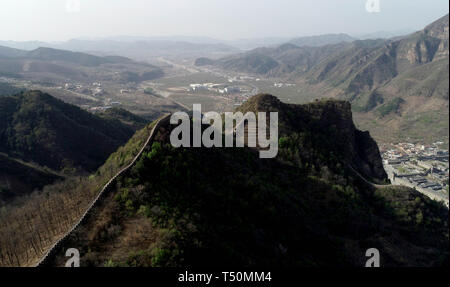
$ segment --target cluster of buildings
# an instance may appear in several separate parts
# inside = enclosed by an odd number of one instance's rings
[[[105,111],[114,107],[120,106],[121,104],[121,102],[115,101],[111,102],[110,102],[104,106],[100,106],[90,107],[86,105],[82,106],[82,108],[84,108],[90,111],[95,113],[96,112],[101,112]]]
[[[283,87],[292,87],[296,86],[296,84],[284,83],[274,83],[274,87],[280,88]]]
[[[100,96],[104,94],[104,91],[100,82],[94,82],[93,84],[92,82],[92,87],[86,87],[81,84],[65,83],[63,87],[66,90],[77,92],[83,94],[95,96]]]
[[[233,101],[233,106],[236,107],[240,106],[244,102],[250,97],[256,93],[255,90],[252,90],[245,86],[244,87],[240,87],[236,85],[223,84],[205,83],[200,84],[190,84],[189,89],[190,92],[210,92],[214,93],[219,94]]]
[[[192,92],[205,91],[209,91],[216,92],[222,94],[231,94],[240,93],[240,88],[236,86],[229,86],[225,84],[204,83],[202,84],[190,84],[189,90]]]
[[[113,107],[109,106],[97,106],[95,107],[87,107],[88,110],[94,113],[97,112],[102,112],[107,110]]]
[[[439,148],[442,142],[438,142],[431,145],[416,144],[410,143],[403,143],[393,144],[388,148],[384,148],[382,151],[383,162],[386,172],[393,183],[408,183],[408,185],[428,191],[436,192],[441,191],[448,194],[449,174],[449,151]]]
[[[93,90],[92,95],[95,96],[100,96],[104,94],[103,87],[102,89],[102,84],[98,82],[95,82],[91,85],[94,87]]]
[[[64,84],[64,89],[68,90],[77,91],[75,90],[80,90],[84,88],[83,85],[79,84],[67,83]]]
[[[246,81],[260,81],[260,78],[256,78],[252,76],[246,75],[240,75],[236,76],[229,76],[228,78],[228,82],[233,83],[233,82]]]

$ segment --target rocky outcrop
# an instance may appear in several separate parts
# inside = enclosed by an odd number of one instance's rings
[[[311,137],[312,149],[320,149],[324,156],[335,156],[341,159],[346,164],[355,169],[369,180],[376,183],[387,182],[387,176],[383,168],[382,161],[378,147],[376,143],[367,131],[360,131],[355,127],[352,116],[351,104],[347,101],[327,100],[317,101],[309,104],[299,105],[287,104],[283,103],[274,96],[266,94],[261,94],[252,98],[243,105],[239,110],[243,112],[249,111],[258,112],[266,111],[279,112],[279,137],[296,133],[301,133]]]
[[[353,159],[353,166],[357,168],[363,175],[367,179],[372,182],[379,183],[385,183],[387,180],[387,175],[384,169],[381,158],[379,149],[375,141],[373,140],[368,131],[363,131],[355,130],[355,144],[356,152]]]

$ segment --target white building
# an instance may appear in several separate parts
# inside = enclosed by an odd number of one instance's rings
[[[238,87],[227,87],[223,90],[225,90],[225,93],[230,94],[234,93],[238,93],[240,92],[240,88]]]
[[[208,86],[204,84],[190,84],[190,91],[196,92],[197,91],[208,90]]]

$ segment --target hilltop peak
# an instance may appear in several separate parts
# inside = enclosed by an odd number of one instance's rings
[[[281,108],[284,104],[276,97],[270,94],[262,93],[252,97],[240,107],[239,108],[238,110],[242,112],[246,112],[251,111],[256,113],[266,111],[266,112],[273,111],[278,111],[282,110]]]
[[[351,104],[347,101],[328,99],[317,100],[307,104],[287,104],[282,102],[275,96],[268,94],[260,94],[251,98],[240,107],[237,110],[243,113],[250,112],[278,112],[278,117],[279,137],[291,136],[293,134],[308,135],[308,137],[322,137],[314,144],[316,149],[321,149],[325,153],[339,155],[343,162],[352,166],[367,178],[369,178],[375,182],[382,182],[386,179],[386,175],[383,169],[378,147],[376,143],[367,132],[360,131],[355,126],[352,115]]]
[[[59,61],[73,63],[83,66],[93,67],[98,66],[102,64],[113,62],[113,59],[102,57],[97,56],[85,53],[63,50],[46,47],[40,47],[36,49],[31,51],[26,54],[26,57],[32,59],[36,60],[51,61]]]
[[[329,34],[310,36],[301,37],[293,39],[289,42],[299,46],[304,46],[317,47],[342,43],[348,42],[352,42],[356,39],[348,35],[343,33],[338,33],[340,34]]]
[[[306,104],[301,105],[293,104],[287,104],[282,102],[276,97],[270,94],[265,93],[261,93],[252,97],[240,107],[239,106],[238,110],[244,113],[250,111],[257,113],[258,112],[273,112],[277,111],[282,113],[286,115],[288,113],[287,110],[291,109],[306,108],[310,110],[312,107],[316,109],[318,108],[326,110],[332,109],[338,111],[345,119],[352,120],[351,104],[347,101],[343,100],[338,100],[330,98],[326,98],[319,100]]]
[[[252,97],[247,101],[250,102],[259,102],[257,103],[263,102],[280,103],[280,100],[276,97],[270,94],[266,93],[261,93]]]

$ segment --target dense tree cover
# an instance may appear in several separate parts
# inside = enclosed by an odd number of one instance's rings
[[[325,101],[303,106],[298,110],[284,106],[265,95],[248,102],[247,107],[275,109],[290,116],[281,116],[280,151],[277,159],[259,159],[257,150],[246,148],[173,148],[169,143],[169,135],[173,126],[161,126],[152,146],[148,147],[130,171],[118,178],[113,187],[94,209],[88,219],[71,235],[48,264],[64,265],[66,248],[76,246],[80,249],[82,266],[231,266],[270,267],[319,266],[364,266],[366,249],[376,247],[381,251],[383,266],[436,266],[448,264],[448,209],[410,189],[394,187],[377,189],[365,181],[348,166],[381,181],[386,175],[358,165],[358,160],[366,166],[380,160],[378,149],[374,150],[366,134],[360,134],[349,121],[351,113],[342,103]],[[39,256],[57,235],[68,229],[83,211],[83,208],[101,187],[110,178],[136,154],[151,128],[151,124],[140,132],[125,146],[112,155],[98,172],[75,183],[67,182],[36,195],[42,203],[34,207],[29,201],[23,208],[6,210],[0,219],[0,245],[7,247],[0,256],[3,265],[23,265]],[[61,206],[75,206],[68,217],[62,212]],[[337,142],[347,137],[346,146]],[[71,199],[64,200],[66,188]],[[17,224],[21,220],[28,223],[22,227]],[[20,236],[26,231],[29,236]]]
[[[51,185],[46,185],[42,190],[21,197],[6,206],[0,207],[0,266],[28,266],[36,263],[46,250],[52,244],[75,223],[106,182],[134,158],[146,140],[152,128],[152,123],[135,134],[125,146],[121,147],[109,157],[107,161],[94,173],[87,177],[70,177]]]
[[[291,115],[280,115],[280,149],[277,159],[259,159],[257,151],[252,149],[202,148],[174,148],[169,144],[170,125],[161,128],[152,147],[142,155],[129,174],[120,177],[114,190],[97,209],[96,215],[71,237],[65,246],[80,246],[83,264],[87,266],[233,266],[261,267],[326,266],[364,266],[366,249],[376,247],[381,251],[383,266],[431,266],[448,264],[448,210],[443,205],[430,200],[410,189],[394,187],[378,189],[366,182],[350,168],[348,164],[355,164],[354,169],[363,172],[357,161],[370,165],[372,158],[367,153],[380,160],[378,149],[370,150],[367,135],[355,130],[353,124],[347,123],[349,110],[342,103],[325,101],[301,106],[301,112],[286,107],[267,96],[260,96],[244,105],[244,109],[266,106]],[[384,180],[385,176],[367,168],[367,173],[375,179]],[[59,265],[64,263],[62,250],[52,264]]]
[[[72,105],[66,104],[46,94],[36,91],[18,93],[21,91],[11,86],[0,98],[0,167],[0,205],[7,203],[16,197],[30,193],[67,176],[79,175],[94,171],[102,164],[113,151],[127,140],[135,131],[144,127],[147,121],[123,109],[113,108],[97,115],[93,115]]]
[[[443,265],[448,261],[448,213],[445,207],[407,189],[395,188],[383,190],[376,190],[349,174],[338,175],[329,170],[319,176],[276,160],[260,160],[255,152],[245,149],[175,149],[167,143],[154,143],[151,150],[142,156],[129,175],[121,179],[108,207],[115,210],[107,224],[95,230],[111,230],[114,226],[116,231],[101,235],[92,230],[80,236],[101,236],[96,240],[85,242],[81,252],[87,252],[85,264],[115,266],[273,266],[282,267],[305,266],[363,266],[365,261],[365,249],[376,246],[383,255],[383,266]],[[105,258],[102,252],[111,242],[127,236],[121,228],[116,227],[133,218],[148,218],[159,236],[150,244],[121,258]],[[90,257],[89,250],[96,253]],[[394,239],[396,244],[390,244]]]
[[[108,120],[112,121],[119,120],[121,123],[129,126],[136,130],[142,129],[144,127],[148,124],[147,120],[136,115],[122,108],[119,108],[116,107],[108,109],[104,112],[97,114],[101,117]]]
[[[87,112],[77,107],[65,103],[47,94],[37,91],[31,91],[13,96],[6,96],[0,97],[0,151],[15,157],[28,161],[32,161],[55,170],[61,170],[69,174],[78,171],[93,171],[103,163],[107,157],[132,136],[135,130],[133,119],[129,118],[131,125],[123,124],[120,120],[113,118],[114,115],[102,118]]]
[[[395,98],[378,108],[378,111],[381,117],[383,117],[392,113],[397,113],[400,107],[400,105],[405,101],[401,98]]]
[[[350,165],[373,182],[383,183],[387,180],[387,176],[383,168],[378,146],[368,133],[360,131],[355,127],[352,118],[351,106],[348,102],[325,99],[302,105],[293,105],[283,103],[273,96],[265,94],[260,94],[243,104],[239,109],[243,113],[250,111],[256,113],[260,111],[273,112],[279,112],[279,133],[280,143],[289,146],[279,157],[294,157],[298,159],[302,158],[310,167],[314,165],[318,171],[322,166],[337,167],[337,170]]]

